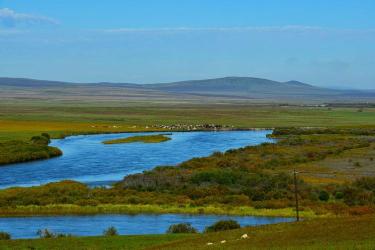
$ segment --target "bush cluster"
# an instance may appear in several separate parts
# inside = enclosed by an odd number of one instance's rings
[[[118,234],[118,232],[116,228],[112,226],[110,226],[110,227],[105,230],[104,229],[103,235],[106,236],[117,236]]]
[[[193,227],[192,227],[190,223],[179,223],[181,224],[176,224],[172,225],[168,228],[167,233],[174,233],[172,234],[179,233],[197,233],[197,230]]]
[[[233,220],[221,220],[208,227],[206,227],[205,231],[206,233],[222,231],[229,230],[237,229],[241,227],[238,222],[237,222]]]
[[[9,233],[5,232],[0,232],[0,240],[10,240],[11,239],[11,235]]]

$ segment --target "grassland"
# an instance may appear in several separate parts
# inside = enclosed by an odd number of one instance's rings
[[[236,230],[215,233],[192,235],[168,235],[134,236],[96,237],[85,237],[53,239],[20,240],[8,241],[3,241],[0,248],[5,250],[16,249],[81,249],[152,249],[156,250],[163,249],[233,249],[237,250],[244,249],[372,249],[375,244],[375,240],[373,236],[375,233],[375,217],[343,217],[341,218],[319,219],[308,220],[296,223],[283,223],[271,225],[252,227],[248,227]],[[240,239],[243,234],[248,234],[248,239]],[[209,242],[214,244],[208,246]],[[227,242],[219,243],[224,240]]]
[[[116,139],[112,140],[103,141],[103,144],[112,144],[131,143],[137,142],[148,143],[157,143],[164,142],[172,139],[162,134],[157,134],[159,135],[153,135],[137,136],[133,136],[125,138]]]
[[[182,124],[188,125],[215,124],[237,129],[286,127],[284,126],[343,127],[359,126],[364,127],[375,126],[375,108],[360,109],[356,108],[344,108],[308,107],[252,104],[244,102],[196,104],[190,103],[177,103],[165,101],[159,103],[139,102],[103,102],[95,103],[91,101],[73,102],[62,101],[50,102],[38,100],[13,100],[12,102],[0,101],[0,142],[19,141],[28,142],[31,137],[43,133],[49,133],[52,138],[62,138],[69,135],[107,133],[157,131],[171,131],[167,126]],[[36,157],[28,150],[20,150],[19,157],[12,156],[1,149],[5,163],[18,162],[49,157]],[[40,151],[37,147],[34,151]]]
[[[91,249],[89,250],[99,249],[128,250],[145,249],[157,245],[186,238],[191,238],[191,235],[175,235],[169,234],[167,235],[156,235],[134,236],[124,236],[102,237],[86,237],[51,239],[23,240],[17,240],[0,242],[0,250],[22,250],[26,249],[49,250],[54,250]]]
[[[188,239],[170,243],[164,245],[152,247],[149,249],[234,249],[238,250],[243,249],[373,249],[375,244],[375,240],[373,236],[375,232],[375,221],[374,217],[367,217],[357,218],[352,218],[320,219],[306,221],[298,223],[291,223],[253,227],[230,231],[205,235],[193,240]],[[241,235],[246,234],[250,237],[244,240],[240,240]],[[215,244],[212,246],[207,246],[208,241]],[[227,241],[223,244],[219,243],[223,240]]]
[[[208,159],[206,163],[226,170],[217,172],[199,167],[199,162],[191,161],[191,165],[204,172],[193,178],[191,183],[197,186],[187,195],[170,193],[171,189],[118,191],[117,189],[87,191],[85,187],[73,187],[75,192],[69,192],[69,185],[63,184],[61,191],[64,195],[60,195],[59,191],[43,190],[33,193],[33,189],[18,189],[2,190],[0,196],[1,207],[0,211],[2,215],[66,214],[71,213],[81,214],[122,212],[127,213],[151,212],[239,214],[250,215],[292,216],[295,212],[291,207],[292,187],[288,178],[281,183],[284,188],[280,194],[286,195],[280,204],[272,199],[263,203],[234,193],[224,196],[222,192],[235,192],[239,188],[225,178],[237,176],[238,172],[228,173],[226,164],[235,161],[236,165],[251,169],[264,168],[261,177],[273,180],[270,176],[297,169],[306,186],[302,186],[301,195],[317,194],[322,190],[328,192],[330,197],[328,201],[316,201],[309,198],[302,202],[302,216],[309,218],[324,216],[333,216],[335,210],[348,209],[348,205],[335,198],[337,191],[346,190],[350,196],[352,191],[359,191],[352,197],[360,202],[363,197],[373,197],[374,192],[351,184],[357,177],[374,176],[375,141],[369,136],[355,136],[358,140],[367,139],[366,146],[351,147],[353,138],[342,135],[330,135],[323,144],[308,145],[303,148],[299,145],[286,145],[278,151],[265,145],[266,153],[273,157],[268,158],[261,152],[246,151],[247,154],[239,152],[237,160],[233,152],[228,154],[229,158],[219,154]],[[54,104],[22,101],[0,106],[0,143],[7,143],[12,140],[28,142],[32,136],[45,132],[56,138],[77,134],[153,131],[167,131],[158,125],[213,123],[241,129],[252,128],[299,127],[319,127],[346,128],[357,127],[364,129],[375,127],[375,109],[308,107],[285,107],[277,105],[258,105],[218,103],[214,105],[170,104],[163,103],[152,106],[146,103],[127,104],[109,103],[99,106],[92,103],[60,103]],[[355,248],[370,249],[374,245],[375,221],[373,217],[359,217],[304,221],[298,224],[285,224],[243,229],[231,232],[195,236],[194,240],[188,239],[177,242],[178,238],[191,236],[122,236],[111,238],[97,237],[42,240],[22,240],[1,242],[0,249],[23,249],[33,247],[37,249],[78,249],[86,248],[91,249],[210,249],[206,242],[213,242],[215,249],[249,249],[254,248],[287,249],[350,249]],[[362,206],[353,213],[370,213],[374,211],[367,201],[352,206]],[[219,198],[223,198],[222,203],[205,198],[202,192],[213,193]],[[99,200],[87,199],[87,194],[98,194]],[[251,237],[247,240],[237,240],[244,232]],[[118,204],[109,204],[108,197],[118,200]],[[315,139],[303,134],[304,139],[317,143]],[[156,179],[170,180],[158,174],[159,169],[156,173]],[[66,204],[61,204],[53,198],[66,199]],[[342,147],[339,153],[331,149]],[[225,246],[218,243],[222,240],[226,240]],[[277,165],[271,166],[275,160],[279,161]],[[213,189],[204,188],[208,183]],[[85,199],[79,199],[83,193]],[[186,167],[187,172],[192,170]],[[99,203],[104,200],[106,204]],[[313,210],[309,209],[312,204]]]
[[[355,214],[368,214],[374,212],[375,184],[373,158],[359,164],[368,164],[358,166],[357,162],[352,162],[350,168],[342,169],[342,175],[347,177],[347,182],[338,179],[319,181],[318,176],[331,174],[327,169],[319,168],[319,164],[337,159],[349,162],[352,152],[360,151],[375,153],[374,129],[360,129],[289,129],[275,129],[273,135],[279,138],[277,143],[265,143],[260,145],[230,150],[224,153],[215,153],[210,156],[188,160],[176,166],[162,166],[142,173],[130,175],[110,188],[90,188],[84,184],[72,181],[64,181],[40,186],[0,190],[0,214],[4,216],[50,214],[137,213],[191,213],[290,216],[294,215],[294,183],[292,174],[294,168],[300,172],[298,180],[301,215],[307,217]],[[351,174],[356,170],[356,175]]]
[[[212,105],[172,104],[150,104],[146,103],[126,104],[102,104],[107,106],[96,106],[92,103],[68,104],[63,103],[52,105],[48,103],[23,103],[0,105],[0,141],[19,139],[26,140],[35,135],[46,131],[54,138],[72,134],[99,133],[138,131],[162,131],[164,129],[152,127],[156,125],[190,124],[194,125],[206,123],[233,126],[237,128],[267,128],[293,126],[300,127],[310,126],[321,127],[375,126],[375,108],[359,110],[355,108],[294,107],[282,107],[278,105],[221,104]]]
[[[295,217],[295,208],[266,209],[245,206],[233,206],[217,205],[197,206],[165,204],[166,205],[148,204],[107,204],[92,206],[86,205],[86,206],[66,204],[52,205],[41,206],[35,205],[7,207],[0,207],[0,217],[47,215],[64,215],[68,214],[81,215],[104,214],[165,214],[169,213],[176,214],[204,214],[227,215],[252,216],[285,217]],[[300,216],[303,218],[330,217],[335,216],[332,214],[322,214],[318,215],[313,211],[305,208],[304,211],[300,211]]]

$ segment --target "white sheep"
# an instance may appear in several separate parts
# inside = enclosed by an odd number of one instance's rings
[[[247,234],[243,234],[241,237],[241,239],[247,239],[248,237],[248,235]]]
[[[226,240],[223,240],[220,242],[221,244],[226,243]]]
[[[213,243],[212,242],[208,242],[207,245],[213,245]]]

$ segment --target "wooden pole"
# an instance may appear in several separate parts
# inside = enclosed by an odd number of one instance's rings
[[[297,223],[300,219],[299,218],[299,207],[298,194],[298,190],[297,173],[295,169],[294,170],[294,185],[295,197],[295,201],[296,217],[296,218]]]

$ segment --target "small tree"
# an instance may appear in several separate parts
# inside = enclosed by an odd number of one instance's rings
[[[335,193],[335,199],[343,199],[344,197],[344,193],[339,191]]]
[[[11,239],[11,235],[9,233],[5,232],[0,232],[0,240],[10,240]]]
[[[168,228],[167,233],[197,233],[197,230],[193,227],[192,227],[190,223],[179,223],[181,224],[176,224],[172,225]]]
[[[49,141],[51,139],[50,135],[47,133],[43,133],[40,135],[48,139]]]
[[[70,234],[56,233],[55,233],[47,229],[42,229],[44,230],[39,229],[37,232],[37,235],[41,238],[61,238],[68,237],[72,237],[74,236]]]
[[[205,232],[215,232],[228,230],[237,229],[241,227],[238,222],[237,222],[233,220],[221,220],[223,221],[219,221],[208,227],[206,227]]]
[[[320,190],[319,196],[319,200],[324,201],[328,201],[330,197],[329,193],[327,191],[323,190],[321,192]]]
[[[46,229],[41,230],[40,228],[37,232],[37,235],[41,238],[55,238],[56,236],[53,232],[47,229]]]
[[[110,226],[110,227],[105,230],[104,229],[103,235],[106,236],[117,236],[118,234],[118,232],[116,228],[112,226]]]
[[[50,141],[49,139],[43,136],[34,136],[31,138],[31,142],[34,144],[41,145],[48,145]]]

